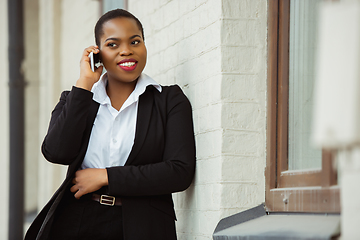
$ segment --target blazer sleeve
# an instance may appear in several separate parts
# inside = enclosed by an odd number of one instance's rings
[[[137,166],[124,166],[107,168],[109,185],[109,195],[132,196],[161,195],[185,190],[191,183],[194,175],[196,158],[195,155],[195,144],[192,115],[192,111],[190,103],[182,91],[178,86],[173,86],[169,88],[169,93],[167,99],[167,120],[165,130],[165,145],[163,157],[158,163],[149,164]]]
[[[72,163],[78,155],[82,142],[83,135],[86,125],[86,121],[92,100],[93,93],[84,89],[73,87],[71,91],[64,91],[61,95],[60,100],[52,112],[48,131],[42,144],[42,153],[49,162],[67,165]]]

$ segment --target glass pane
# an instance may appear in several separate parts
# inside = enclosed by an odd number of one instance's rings
[[[289,148],[288,165],[290,170],[298,170],[314,168],[321,168],[321,161],[322,155],[321,150],[313,149],[310,142],[310,137],[313,101],[313,96],[315,52],[317,33],[317,5],[322,0],[292,0],[290,3],[290,22],[289,57]]]
[[[126,8],[125,7],[125,0],[103,0],[103,13],[105,13],[111,10],[119,8],[122,9]]]

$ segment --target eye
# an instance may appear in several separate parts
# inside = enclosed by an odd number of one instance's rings
[[[136,45],[140,43],[140,40],[135,40],[131,42],[132,45]]]
[[[114,43],[111,42],[106,45],[109,47],[116,47],[117,45],[118,44]]]

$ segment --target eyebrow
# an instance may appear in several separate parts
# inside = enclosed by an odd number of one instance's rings
[[[121,39],[119,38],[108,38],[104,41],[106,42],[111,40],[118,41]],[[128,39],[132,39],[137,37],[141,38],[141,36],[139,35],[134,35],[132,36]]]

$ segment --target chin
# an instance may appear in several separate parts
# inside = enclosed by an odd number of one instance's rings
[[[125,76],[117,77],[117,80],[125,83],[132,83],[136,81],[137,81],[137,79],[141,76],[139,75],[132,75],[134,76],[129,76],[123,77]]]

